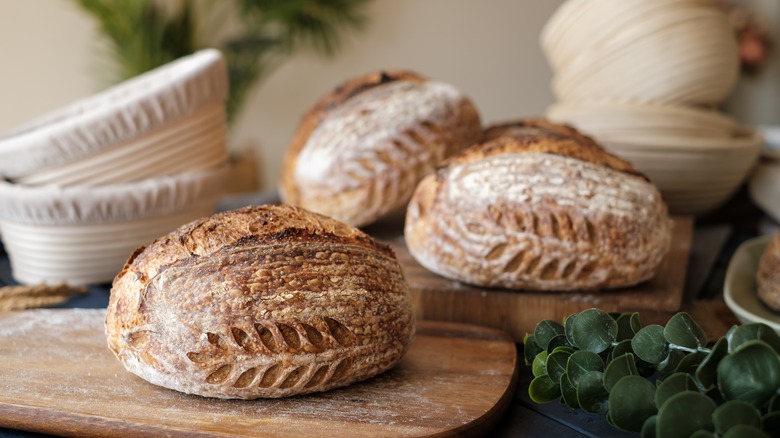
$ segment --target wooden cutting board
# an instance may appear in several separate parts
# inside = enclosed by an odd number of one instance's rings
[[[400,364],[385,374],[345,388],[320,394],[273,400],[220,400],[188,395],[152,385],[125,371],[107,347],[103,331],[105,309],[71,309],[67,310],[40,310],[0,314],[0,427],[27,430],[69,436],[250,436],[318,436],[359,437],[376,436],[483,435],[503,414],[511,401],[517,370],[516,345],[508,335],[492,329],[465,325],[420,321],[411,348]]]
[[[634,287],[604,292],[541,292],[519,291],[474,287],[442,277],[425,269],[410,255],[402,235],[402,225],[392,221],[381,222],[366,229],[368,233],[391,245],[404,269],[404,273],[413,293],[415,311],[418,319],[466,323],[496,328],[509,333],[520,343],[527,332],[531,333],[539,321],[546,319],[560,321],[566,316],[589,308],[596,307],[609,312],[640,312],[644,323],[663,323],[681,308],[688,260],[692,243],[693,219],[687,216],[673,218],[671,248],[654,279]]]

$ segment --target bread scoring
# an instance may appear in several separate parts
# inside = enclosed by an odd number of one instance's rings
[[[419,184],[407,210],[405,236],[411,254],[426,268],[446,277],[481,286],[554,291],[591,290],[629,286],[647,280],[653,276],[670,246],[670,221],[659,191],[627,162],[606,152],[592,139],[567,126],[552,124],[544,120],[529,119],[491,127],[486,132],[485,141],[453,157]]]
[[[479,115],[473,104],[454,87],[407,71],[380,71],[349,80],[321,99],[303,119],[285,157],[280,184],[280,193],[284,202],[318,212],[356,226],[366,225],[389,213],[405,207],[418,182],[446,157],[478,140],[482,130]]]
[[[128,370],[155,384],[183,392],[221,398],[280,397],[322,391],[363,380],[392,368],[405,354],[414,329],[409,290],[392,250],[351,226],[295,207],[285,206],[258,206],[222,213],[190,223],[134,253],[113,282],[106,323],[108,345]]]

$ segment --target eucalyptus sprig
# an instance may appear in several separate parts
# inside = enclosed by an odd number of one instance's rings
[[[640,432],[643,437],[756,437],[775,436],[780,430],[780,337],[767,325],[758,323],[734,326],[710,348],[704,330],[685,312],[675,314],[665,325],[643,325],[638,313],[610,314],[598,309],[589,309],[566,317],[562,324],[551,320],[540,321],[533,334],[525,335],[524,346],[525,363],[532,367],[534,378],[528,388],[530,398],[539,404],[558,400],[572,408],[605,415],[610,424],[622,430]]]

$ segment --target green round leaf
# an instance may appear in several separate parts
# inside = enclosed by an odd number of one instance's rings
[[[607,313],[598,309],[588,309],[578,314],[572,323],[572,336],[575,346],[583,350],[600,353],[608,349],[616,339],[618,329],[617,322]]]
[[[550,353],[556,349],[562,347],[567,347],[571,348],[565,335],[561,334],[554,337],[548,342],[547,349],[548,353]]]
[[[762,341],[752,340],[745,343],[735,352],[723,358],[717,366],[717,385],[726,400],[742,400],[757,406],[761,406],[771,398],[780,389],[780,360],[772,348]]]
[[[604,363],[601,357],[596,353],[580,350],[572,354],[569,358],[566,371],[570,381],[576,387],[581,377],[591,371],[603,371],[604,367]]]
[[[776,353],[780,355],[780,336],[770,327],[762,323],[750,323],[737,326],[726,334],[729,344],[729,352],[733,352],[739,349],[740,346],[749,341],[754,340],[761,340],[768,344]]]
[[[761,429],[761,413],[756,407],[746,402],[738,400],[731,400],[716,408],[713,414],[713,422],[715,426],[715,430],[717,434],[722,436],[732,428],[741,424],[752,426]]]
[[[626,339],[618,342],[613,348],[611,353],[614,358],[619,357],[627,353],[634,353],[632,348],[630,339]]]
[[[657,434],[656,435],[657,415],[653,415],[646,419],[642,426],[641,433],[641,438],[656,438]]]
[[[646,420],[658,412],[653,400],[656,390],[654,385],[646,379],[636,375],[627,375],[619,380],[610,391],[608,406],[614,425],[623,430],[637,432],[641,431]]]
[[[534,332],[534,340],[541,349],[546,350],[550,341],[556,336],[564,334],[563,326],[555,321],[549,320],[543,320],[536,325]]]
[[[608,404],[608,398],[609,394],[603,384],[603,373],[599,371],[590,371],[581,376],[576,386],[577,396],[577,400],[581,408],[587,412],[596,413],[601,413],[606,412]]]
[[[533,379],[529,386],[528,392],[531,399],[537,403],[547,403],[558,399],[561,395],[559,383],[551,380],[549,376],[543,375]]]
[[[668,350],[666,341],[663,335],[663,326],[653,324],[643,327],[634,337],[631,341],[632,350],[636,356],[645,361],[652,364],[658,364],[664,360],[668,354]]]
[[[681,361],[685,358],[686,354],[682,351],[678,350],[670,350],[667,357],[660,363],[656,365],[658,373],[664,376],[674,373]]]
[[[576,409],[580,407],[577,399],[577,395],[576,388],[570,381],[567,375],[565,374],[561,376],[559,383],[562,395],[563,402],[569,407],[573,409]]]
[[[546,369],[547,373],[553,381],[560,381],[561,376],[566,374],[566,368],[568,360],[572,353],[557,351],[559,352],[554,352],[548,356],[546,363]]]
[[[686,438],[701,429],[713,432],[712,415],[716,407],[715,403],[708,397],[698,392],[686,391],[672,396],[659,408],[657,422],[657,436],[667,438]]]
[[[604,384],[607,390],[611,392],[614,385],[624,377],[632,375],[638,376],[638,372],[633,353],[626,353],[614,359],[610,362],[607,365],[604,372]]]
[[[705,358],[707,354],[700,352],[694,353],[686,353],[682,359],[675,368],[675,372],[684,372],[693,374],[697,368],[698,368]]]
[[[726,402],[726,400],[720,392],[717,386],[713,386],[704,392],[704,394],[714,401],[718,406]]]
[[[727,353],[727,341],[725,337],[719,339],[713,347],[709,354],[706,356],[695,372],[695,376],[705,389],[707,389],[715,385],[716,379],[717,366],[720,361]]]
[[[697,387],[695,381],[687,373],[673,373],[659,383],[655,396],[655,404],[658,409],[671,397],[681,392],[688,391],[697,391]]]
[[[619,316],[616,320],[618,326],[618,330],[616,340],[619,341],[630,340],[635,334],[632,325],[632,320],[637,313],[624,313]]]
[[[748,425],[737,425],[730,429],[726,434],[722,435],[725,438],[772,438],[769,434],[756,427]]]
[[[532,365],[532,374],[536,377],[542,376],[547,374],[546,363],[548,355],[546,351],[541,351],[534,359]]]
[[[690,438],[715,438],[716,436],[713,432],[705,430],[698,430],[691,435]]]
[[[563,323],[564,327],[564,331],[568,341],[570,345],[575,346],[576,345],[573,339],[573,323],[576,318],[577,314],[576,313],[570,315],[564,319]]]
[[[665,338],[668,343],[694,349],[698,348],[707,344],[707,338],[705,333],[689,314],[681,312],[674,315],[667,323],[663,333]]]
[[[639,313],[634,312],[631,316],[630,322],[632,330],[634,334],[638,333],[644,326],[644,325],[641,320]]]
[[[560,352],[567,352],[571,354],[578,350],[576,350],[573,348],[569,346],[559,346],[555,348],[554,348],[551,353]]]
[[[540,353],[542,350],[536,343],[533,335],[526,333],[523,340],[524,348],[523,346],[524,360],[526,365],[529,366],[531,365],[536,355]]]

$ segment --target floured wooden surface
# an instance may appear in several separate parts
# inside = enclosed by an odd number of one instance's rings
[[[420,321],[416,336],[407,355],[396,368],[373,379],[331,392],[285,399],[245,401],[211,399],[183,394],[152,385],[125,371],[106,346],[103,325],[106,311],[94,309],[14,311],[0,314],[0,426],[70,436],[158,436],[162,435],[311,436],[363,437],[368,436],[421,436],[470,432],[482,435],[503,413],[510,401],[517,364],[515,344],[508,336],[495,330],[465,325]]]

